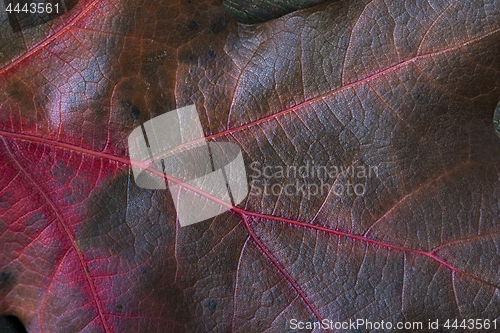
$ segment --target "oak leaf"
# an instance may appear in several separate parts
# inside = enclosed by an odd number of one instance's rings
[[[500,2],[496,0],[332,1],[253,26],[236,23],[219,0],[191,1],[81,1],[65,7],[64,14],[14,26],[6,13],[0,18],[0,314],[17,316],[31,332],[292,332],[291,321],[345,321],[363,319],[375,322],[422,322],[426,332],[428,320],[484,318],[500,325],[500,162],[500,144],[493,125],[493,112],[500,98]],[[207,140],[236,143],[243,150],[250,195],[232,210],[203,222],[180,229],[170,191],[141,189],[134,183],[126,140],[131,131],[155,116],[195,103]],[[357,327],[359,332],[376,331],[367,327]]]

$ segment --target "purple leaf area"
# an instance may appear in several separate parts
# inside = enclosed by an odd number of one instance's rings
[[[420,332],[476,332],[479,318],[493,332],[500,331],[500,142],[493,124],[494,110],[500,99],[500,0],[332,1],[256,25],[241,25],[228,15],[221,1],[96,1],[85,0],[47,22],[15,32],[6,13],[0,13],[0,314],[17,316],[30,332],[163,332],[398,332],[397,323],[423,323]],[[136,185],[129,156],[128,135],[143,123],[172,110],[195,103],[207,142],[230,142],[240,147],[246,169],[249,194],[235,206],[166,174],[166,181],[228,210],[218,216],[183,228],[179,225],[174,196],[169,190],[149,190]],[[322,320],[330,324],[362,320],[395,325],[384,329],[367,326],[320,329],[306,326]],[[429,321],[439,321],[439,327],[429,327]]]

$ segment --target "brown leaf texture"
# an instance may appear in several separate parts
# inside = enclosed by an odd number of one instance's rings
[[[500,331],[500,144],[493,125],[493,112],[500,98],[500,2],[496,0],[333,1],[256,25],[240,25],[229,16],[220,1],[132,1],[84,0],[51,21],[15,32],[2,12],[0,25],[0,313],[16,315],[31,332],[294,332],[290,321],[321,321],[424,322],[422,332],[435,332],[427,326],[428,320],[496,319]],[[213,219],[180,228],[170,191],[143,189],[134,184],[126,137],[142,123],[167,112],[195,103],[208,141],[237,143],[243,153],[250,193],[243,202]],[[285,172],[307,166],[321,170],[345,170],[320,177]],[[368,327],[359,327],[351,332],[376,332]]]

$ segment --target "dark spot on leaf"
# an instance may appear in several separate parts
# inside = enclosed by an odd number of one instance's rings
[[[0,298],[1,298],[11,291],[16,284],[16,277],[12,272],[7,269],[5,269],[0,272]]]
[[[131,113],[133,117],[133,118],[138,119],[140,114],[140,112],[139,108],[138,108],[134,106],[133,105],[131,109]]]
[[[3,270],[0,274],[0,276],[3,282],[5,282],[9,279],[10,275],[10,274],[4,271]]]
[[[0,208],[6,209],[10,207],[10,204],[8,199],[9,195],[10,194],[7,194],[1,197],[0,198]]]
[[[427,98],[427,93],[429,89],[426,87],[421,87],[413,94],[413,98],[418,102],[424,102],[428,97]]]
[[[211,310],[215,310],[217,307],[217,302],[214,300],[210,300],[208,303],[208,308]]]
[[[42,212],[36,212],[30,216],[26,223],[28,225],[33,225],[38,222],[41,221],[46,221],[46,217],[45,216]]]
[[[188,24],[188,28],[193,31],[194,31],[198,30],[199,26],[197,22],[193,20],[194,21],[192,21]]]
[[[25,327],[19,319],[18,317],[12,315],[9,315],[5,316],[0,316],[0,332],[5,333],[27,333],[27,331]]]
[[[127,100],[126,100],[122,102],[123,107],[128,110],[134,119],[138,119],[141,113],[140,110],[140,108],[129,101]]]
[[[209,50],[207,54],[210,58],[214,58],[216,56],[216,52],[213,50]]]
[[[120,310],[124,309],[123,308],[122,304],[117,304],[116,307],[116,309]]]
[[[222,15],[218,17],[217,17],[210,27],[210,31],[214,34],[220,34],[226,27],[228,23],[226,17]]]

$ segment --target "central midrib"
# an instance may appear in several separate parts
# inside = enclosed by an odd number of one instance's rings
[[[345,237],[372,245],[378,246],[424,256],[441,264],[453,271],[478,281],[484,284],[500,290],[500,288],[494,284],[481,278],[461,270],[451,265],[435,255],[434,253],[405,247],[375,240],[361,235],[357,235],[312,224],[305,222],[272,215],[264,214],[250,211],[234,206],[195,187],[169,175],[165,175],[161,171],[144,166],[144,162],[137,162],[138,165],[143,165],[144,169],[158,176],[163,177],[170,181],[186,188],[186,189],[203,196],[239,214],[277,221],[297,226],[309,228],[343,237]],[[132,160],[105,153],[94,151],[69,144],[29,135],[13,133],[0,130],[0,135],[17,139],[30,141],[76,151],[80,153],[111,160],[130,166]]]

